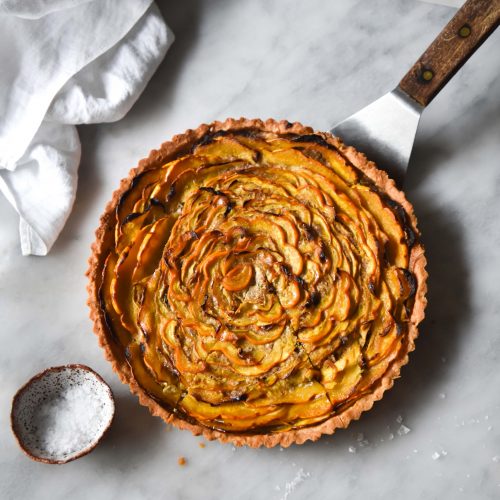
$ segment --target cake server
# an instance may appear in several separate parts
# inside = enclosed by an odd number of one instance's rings
[[[500,23],[500,0],[468,0],[450,21],[403,78],[396,88],[333,127],[331,133],[341,138],[343,142],[356,148],[376,163],[378,167],[383,169],[402,187],[407,169],[421,113],[444,86]]]

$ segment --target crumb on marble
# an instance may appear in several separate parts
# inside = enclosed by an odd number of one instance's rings
[[[199,442],[198,445],[200,448],[205,448],[206,446],[204,442]]]
[[[186,465],[186,461],[185,457],[181,456],[178,459],[178,463],[181,467],[182,466]]]

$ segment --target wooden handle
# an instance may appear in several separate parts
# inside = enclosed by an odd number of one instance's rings
[[[500,23],[500,0],[467,0],[461,8],[422,55],[400,82],[399,87],[417,102],[424,106],[428,105],[442,88],[495,29]]]

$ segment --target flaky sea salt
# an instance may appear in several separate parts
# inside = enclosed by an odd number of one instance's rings
[[[397,432],[399,436],[402,436],[408,434],[411,430],[411,429],[403,424],[401,424]]]
[[[301,468],[293,479],[285,484],[285,493],[281,500],[286,500],[297,487],[299,485],[306,479],[310,477],[310,473],[305,471]]]
[[[353,446],[349,446],[348,451],[351,453],[356,453],[356,448]]]
[[[496,463],[499,463],[500,461],[500,456],[496,455],[497,456],[492,457],[492,461]]]
[[[403,418],[400,414],[396,419],[396,422],[400,424],[403,422]]]
[[[96,394],[88,384],[70,386],[59,395],[41,403],[37,411],[37,418],[38,432],[41,437],[40,448],[46,450],[49,454],[60,455],[67,455],[86,448],[93,442],[102,424],[101,411],[104,405],[104,401],[96,397]]]
[[[441,456],[441,454],[439,452],[435,451],[432,455],[432,459],[434,460],[438,460]]]

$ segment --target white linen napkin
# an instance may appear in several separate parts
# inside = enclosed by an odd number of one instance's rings
[[[23,255],[46,255],[59,235],[70,213],[76,193],[78,167],[80,159],[80,144],[75,124],[113,121],[122,118],[135,102],[163,58],[174,38],[152,0],[0,0],[0,189],[19,214],[21,248]]]

